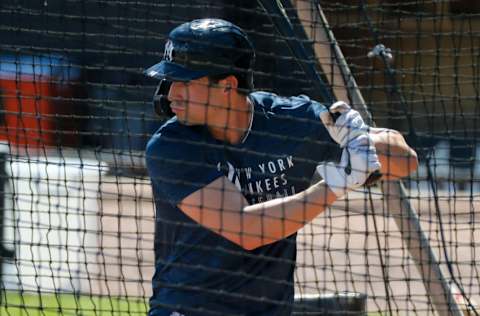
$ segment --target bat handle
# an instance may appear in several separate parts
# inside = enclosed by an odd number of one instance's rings
[[[341,115],[341,113],[331,113],[330,111],[330,114],[334,122],[336,122],[336,121]]]
[[[365,184],[364,185],[368,187],[375,185],[381,178],[382,177],[382,173],[378,170],[377,170],[372,173],[371,173],[365,182]]]
[[[364,184],[365,186],[369,187],[374,185],[380,180],[383,175],[382,174],[379,170],[376,170],[370,174]],[[350,175],[352,171],[350,161],[349,161],[347,166],[344,169],[345,173],[348,175]]]

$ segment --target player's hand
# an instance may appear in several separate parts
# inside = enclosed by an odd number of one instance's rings
[[[358,136],[368,134],[368,125],[365,124],[359,112],[354,110],[346,103],[342,101],[337,101],[329,108],[329,112],[325,111],[320,116],[321,120],[332,138],[343,148],[352,140],[358,137]],[[335,121],[334,120],[332,114],[339,115]]]
[[[324,163],[317,166],[317,170],[322,177],[329,188],[337,197],[341,197],[349,191],[364,185],[371,174],[379,170],[381,166],[373,143],[369,135],[366,134],[358,136],[354,139],[348,142],[347,146],[343,150],[340,163],[336,164],[331,162]]]

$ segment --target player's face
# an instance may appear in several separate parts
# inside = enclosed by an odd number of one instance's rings
[[[168,98],[171,102],[171,109],[176,115],[178,120],[182,123],[188,125],[214,125],[219,124],[218,115],[220,111],[228,106],[225,103],[224,89],[210,83],[207,77],[202,78],[186,82],[173,82],[169,90]]]

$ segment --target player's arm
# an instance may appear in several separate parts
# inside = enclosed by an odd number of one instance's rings
[[[370,128],[370,136],[375,145],[376,150],[381,166],[382,180],[393,180],[407,176],[413,172],[418,168],[418,160],[416,152],[410,147],[409,147],[401,133],[394,130],[382,128]]]
[[[179,203],[178,207],[194,220],[246,249],[253,249],[284,238],[296,232],[322,212],[340,196],[352,189],[364,184],[370,174],[381,167],[367,129],[363,128],[365,124],[357,112],[352,110],[348,108],[337,108],[343,111],[336,123],[331,124],[326,128],[334,140],[343,148],[341,163],[323,163],[317,169],[324,180],[312,186],[300,193],[287,197],[279,198],[259,204],[249,205],[239,190],[229,181],[225,177],[221,177],[199,190],[189,195]],[[355,131],[351,134],[351,129],[346,127],[352,126]],[[348,165],[351,171],[346,171]]]
[[[302,192],[288,197],[278,198],[267,202],[250,205],[239,190],[226,177],[221,177],[183,199],[178,205],[181,210],[195,221],[246,249],[253,249],[282,239],[296,232],[322,212],[338,198],[347,192],[364,184],[369,175],[377,169],[392,178],[405,175],[415,167],[416,157],[399,133],[374,130],[374,137],[369,132],[359,114],[344,103],[332,108],[342,114],[336,122],[326,122],[332,117],[329,115],[322,118],[331,136],[344,149],[340,163],[323,163],[316,168],[325,180],[314,185]],[[376,151],[377,146],[381,153],[379,158]],[[380,159],[384,162],[386,166],[381,166]],[[401,166],[392,166],[397,163]],[[392,155],[394,150],[397,155]]]
[[[246,249],[253,249],[271,243],[289,236],[296,232],[318,215],[336,200],[336,195],[322,182],[317,183],[306,190],[291,196],[275,199],[262,203],[250,205],[236,186],[225,177],[220,177],[205,187],[186,197],[178,206],[187,215],[197,222]]]
[[[337,166],[331,165],[335,170],[335,174],[323,174],[324,178],[328,177],[332,190],[322,181],[295,195],[275,199],[262,203],[250,205],[236,186],[225,177],[221,177],[185,198],[178,206],[181,210],[197,222],[246,249],[253,249],[271,243],[289,236],[297,231],[320,214],[338,198],[333,192],[336,191],[339,196],[352,188],[345,187],[344,181],[348,175],[337,175],[344,171]],[[394,130],[382,129],[370,129],[370,138],[374,143],[381,166],[380,170],[383,175],[383,179],[390,180],[408,175],[416,169],[418,164],[416,154],[406,143],[402,135]],[[365,173],[352,166],[362,180],[356,180],[360,184],[364,182]],[[343,190],[334,190],[337,185],[333,182],[336,176],[339,180]],[[361,159],[357,163],[364,166],[369,162]]]

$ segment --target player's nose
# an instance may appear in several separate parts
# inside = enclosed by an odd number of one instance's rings
[[[168,96],[169,101],[172,101],[179,100],[183,99],[183,93],[185,89],[185,83],[181,82],[172,82],[169,92],[167,98]]]

